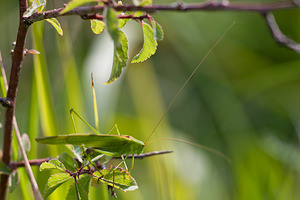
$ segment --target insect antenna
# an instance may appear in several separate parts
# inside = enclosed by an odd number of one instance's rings
[[[221,41],[229,30],[232,28],[235,23],[235,20],[225,31],[214,44],[205,55],[200,62],[187,79],[182,86],[175,96],[171,102],[168,106],[166,110],[161,117],[158,122],[155,126],[151,133],[144,143],[145,143],[146,146],[149,140],[153,135],[164,118],[166,114],[167,114],[171,107],[182,91],[193,76],[204,61],[216,47]]]

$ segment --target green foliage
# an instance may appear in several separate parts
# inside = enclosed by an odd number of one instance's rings
[[[99,172],[95,172],[94,174],[96,179],[113,187],[121,190],[125,192],[128,191],[132,191],[138,189],[137,183],[136,182],[132,176],[126,171],[120,168],[119,168],[114,171],[112,170],[114,169],[107,169],[101,170],[101,175]]]
[[[138,187],[134,179],[127,171],[120,168],[116,169],[112,168],[110,170],[106,169],[100,170],[95,171],[93,167],[96,164],[90,163],[85,166],[78,169],[73,167],[73,169],[69,171],[65,169],[64,165],[57,159],[54,159],[47,162],[42,163],[40,167],[40,171],[48,170],[53,169],[58,170],[63,173],[54,174],[50,176],[48,180],[45,188],[44,197],[45,199],[50,195],[58,188],[69,181],[74,180],[73,184],[69,187],[68,192],[66,199],[88,199],[89,190],[90,188],[92,179],[94,179],[97,183],[101,182],[123,191],[132,191],[137,189]],[[70,165],[75,160],[71,161],[69,156],[63,155],[65,156],[60,156],[62,160],[66,160],[62,158],[67,158]]]
[[[67,173],[57,173],[59,174],[55,174],[51,175],[47,182],[45,189],[44,196],[45,199],[51,194],[59,187],[63,184],[73,179],[74,178]]]
[[[6,165],[2,162],[0,160],[0,174],[5,174],[10,175],[8,174],[12,173],[12,170]]]
[[[105,27],[105,23],[101,22],[103,21],[95,20],[90,20],[91,24],[91,28],[93,32],[93,33],[98,34],[102,33],[102,31],[103,31]]]
[[[116,45],[120,45],[119,42],[119,20],[117,15],[118,13],[113,9],[109,7],[107,7],[105,13],[106,25],[109,33],[115,44]]]
[[[152,0],[133,0],[134,5],[139,6],[147,6],[152,5]]]
[[[153,20],[152,22],[153,32],[154,37],[153,35],[154,40],[163,40],[164,35],[163,30],[160,24],[157,22]]]
[[[70,11],[75,8],[80,6],[86,3],[95,2],[99,1],[97,0],[74,0],[70,1],[67,5],[60,13],[63,14]]]
[[[58,34],[62,36],[63,35],[63,31],[60,24],[58,20],[54,18],[49,18],[51,19],[45,19],[45,21],[49,22],[56,30]]]
[[[17,171],[14,171],[10,174],[9,179],[9,192],[13,192],[17,187],[20,181],[19,174]]]
[[[53,159],[47,162],[42,163],[40,166],[40,171],[48,170],[52,169],[56,169],[62,172],[65,172],[66,168],[65,167],[60,161],[56,159]]]
[[[78,182],[74,182],[70,187],[67,195],[66,200],[75,200],[73,199],[80,200],[88,200],[88,196],[91,182],[92,178],[92,176],[90,175],[86,175],[81,177],[76,181]]]
[[[156,29],[156,33],[154,36],[154,32],[150,25],[146,23],[143,23],[144,42],[143,47],[139,53],[133,58],[131,62],[133,63],[137,63],[142,62],[146,60],[156,52],[157,46],[157,42],[155,38],[162,35],[160,30],[162,29]]]
[[[42,4],[39,4],[39,1],[33,1],[31,5],[26,11],[23,15],[23,17],[28,17],[33,14],[33,13],[37,11],[38,8],[42,8],[40,9],[42,10],[45,4],[46,3]]]
[[[115,41],[114,46],[114,51],[113,64],[111,74],[109,79],[107,82],[107,83],[111,83],[121,75],[122,68],[123,68],[126,66],[128,58],[128,41],[126,35],[120,30],[117,31],[118,38],[117,36],[118,40],[117,44]]]

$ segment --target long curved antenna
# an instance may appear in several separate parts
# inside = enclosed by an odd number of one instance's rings
[[[232,28],[235,23],[235,20],[225,31],[215,43],[209,50],[205,55],[198,65],[197,66],[184,83],[169,105],[164,113],[154,128],[149,136],[144,143],[145,143],[145,146],[149,140],[153,135],[160,124],[177,98],[181,92],[198,69],[204,61],[208,56],[215,48],[221,41],[229,30]]]
[[[178,142],[188,144],[196,147],[207,151],[212,153],[220,157],[221,157],[227,161],[229,162],[227,163],[231,163],[231,159],[227,156],[221,152],[215,149],[208,147],[207,146],[195,143],[184,140],[173,138],[161,138],[153,140],[152,140],[148,143],[153,142],[159,140],[169,140]]]

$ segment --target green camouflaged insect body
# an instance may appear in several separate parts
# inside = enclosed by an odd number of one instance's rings
[[[66,135],[53,136],[51,137],[36,138],[36,142],[44,144],[63,145],[69,144],[72,145],[82,145],[93,148],[102,153],[109,156],[115,157],[119,157],[125,154],[142,154],[145,144],[141,141],[134,138],[130,136],[124,135],[120,135],[98,134],[100,135],[94,134],[70,134]]]

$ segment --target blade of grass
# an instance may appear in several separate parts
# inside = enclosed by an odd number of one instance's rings
[[[64,38],[56,34],[57,42],[58,53],[61,60],[61,63],[64,76],[64,84],[65,88],[64,88],[66,100],[66,106],[64,110],[68,111],[72,108],[82,114],[85,109],[84,105],[85,105],[83,98],[83,94],[80,83],[80,79],[78,69],[74,55],[72,44],[70,36],[67,25],[64,25]],[[65,127],[63,128],[68,130],[73,131],[73,126],[72,128],[71,123],[69,112],[65,112],[61,114],[65,115],[64,116],[63,120],[70,123],[63,123],[69,125],[68,129]]]
[[[36,79],[32,82],[36,84],[36,88],[33,88],[33,90],[36,90],[38,107],[39,109],[39,114],[41,125],[43,135],[48,136],[57,135],[57,126],[53,108],[51,103],[50,88],[47,67],[46,63],[44,47],[43,42],[43,34],[44,22],[40,22],[32,25],[32,40],[34,49],[40,52],[40,55],[34,57],[34,74],[33,78]],[[61,199],[66,194],[61,190],[60,190],[51,195],[50,199]],[[58,154],[58,148],[54,147],[50,147],[48,153],[53,156]],[[29,137],[35,138],[36,136],[29,133]]]

